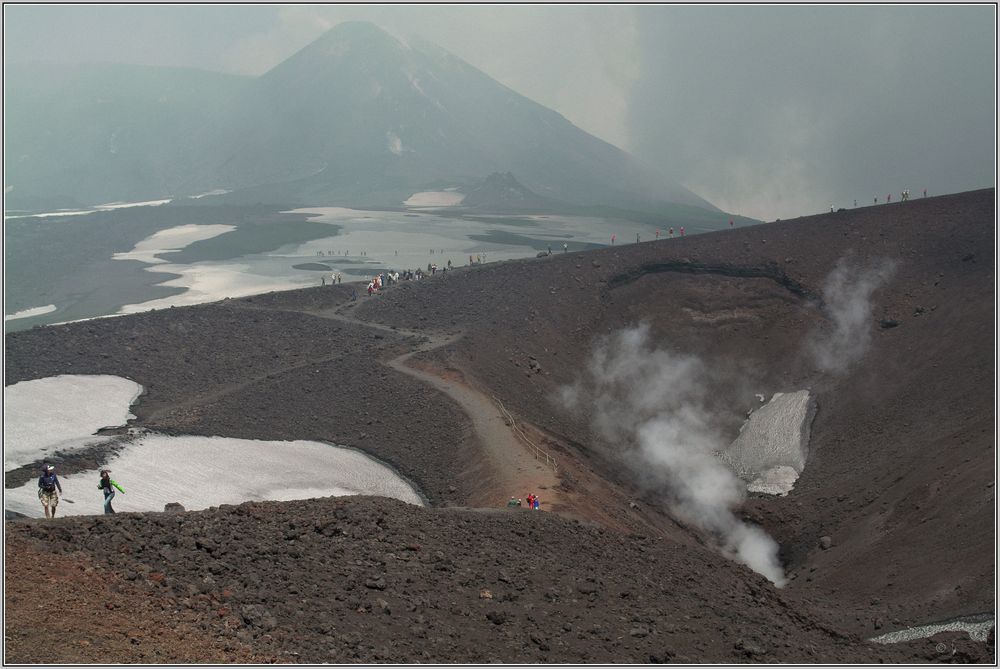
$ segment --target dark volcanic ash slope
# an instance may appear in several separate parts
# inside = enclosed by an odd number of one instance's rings
[[[465,498],[456,485],[474,486],[483,475],[465,417],[453,403],[406,376],[390,373],[378,360],[401,350],[406,338],[300,313],[263,307],[273,296],[265,295],[207,305],[171,309],[11,333],[6,336],[6,383],[62,374],[110,374],[131,378],[146,389],[133,411],[138,418],[132,424],[167,434],[211,435],[270,440],[314,440],[359,447],[401,470],[433,502],[459,501]],[[350,289],[329,287],[322,297],[339,302],[346,300]],[[287,302],[309,289],[281,294]]]
[[[390,326],[466,336],[425,358],[500,397],[516,415],[551,437],[559,448],[654,507],[660,491],[635,489],[621,453],[595,437],[586,418],[561,411],[551,399],[585,365],[595,337],[644,320],[661,346],[699,356],[724,371],[710,378],[718,423],[735,436],[753,394],[810,388],[819,402],[806,470],[788,498],[751,497],[743,510],[778,539],[792,582],[777,592],[762,577],[698,544],[679,526],[647,539],[576,523],[553,514],[421,509],[383,500],[349,499],[244,505],[175,516],[140,514],[8,523],[7,531],[46,550],[83,552],[180,612],[234,648],[246,642],[255,653],[312,661],[609,661],[684,660],[860,661],[939,660],[930,641],[889,648],[861,644],[878,619],[883,631],[993,608],[992,378],[993,191],[982,191],[670,240],[464,269],[391,289],[350,312]],[[458,407],[443,395],[379,363],[414,347],[415,338],[326,317],[348,305],[349,287],[319,287],[204,305],[18,332],[6,336],[7,383],[64,373],[118,374],[145,385],[134,424],[166,432],[274,439],[313,439],[357,446],[397,466],[437,505],[461,504],[489,481],[479,445]],[[865,355],[836,375],[819,368],[805,342],[834,332],[834,302],[824,295],[824,281],[844,257],[856,268],[895,266],[862,319],[873,337]],[[7,628],[25,643],[30,627]],[[816,546],[823,534],[833,538],[828,551]]]
[[[763,579],[715,555],[635,535],[627,536],[569,521],[554,514],[519,511],[429,510],[379,498],[324,499],[281,503],[252,503],[187,514],[124,514],[7,525],[7,537],[34,539],[56,554],[81,552],[108,566],[121,580],[166,600],[186,616],[199,618],[204,635],[221,645],[247,643],[258,653],[305,662],[683,662],[798,661],[855,662],[923,657],[934,644],[925,642],[904,648],[870,647],[838,632],[827,630],[789,607]],[[44,648],[29,657],[44,662]]]
[[[361,307],[360,315],[390,324],[463,327],[468,333],[446,360],[497,393],[519,415],[569,442],[620,480],[629,481],[621,455],[599,441],[585,421],[567,414],[553,400],[561,385],[572,383],[588,358],[595,337],[641,321],[649,322],[656,342],[674,351],[697,355],[722,372],[714,389],[718,421],[735,437],[746,410],[754,405],[753,394],[809,388],[819,402],[806,469],[788,498],[751,498],[746,510],[778,540],[793,581],[788,590],[848,629],[874,634],[874,620],[904,625],[993,610],[994,404],[993,312],[995,191],[984,190],[887,206],[866,208],[684,238],[479,267],[392,292]],[[822,370],[809,352],[809,340],[834,338],[836,318],[823,293],[826,280],[842,260],[852,269],[891,269],[884,284],[875,290],[862,324],[872,339],[863,357],[836,374]],[[834,539],[829,551],[818,548],[821,535]]]

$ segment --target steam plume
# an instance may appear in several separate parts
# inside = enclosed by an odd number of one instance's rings
[[[623,447],[621,453],[647,483],[667,490],[673,512],[679,517],[708,531],[719,543],[724,553],[768,578],[779,587],[786,582],[777,554],[778,546],[763,530],[740,521],[732,511],[745,497],[745,484],[713,454],[726,446],[726,439],[716,431],[708,406],[708,389],[705,379],[708,371],[699,359],[652,346],[648,325],[644,324],[609,335],[597,343],[583,379],[562,389],[561,397],[565,406],[590,412],[596,429],[608,440]]]
[[[823,296],[826,307],[833,324],[833,331],[828,334],[816,332],[806,345],[820,371],[833,374],[842,374],[865,354],[871,341],[872,321],[871,297],[875,290],[891,276],[895,269],[895,261],[889,260],[867,267],[854,266],[842,258],[827,278],[823,290]]]

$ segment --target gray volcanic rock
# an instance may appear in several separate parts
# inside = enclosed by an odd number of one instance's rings
[[[580,663],[646,662],[669,651],[707,662],[738,662],[747,657],[789,661],[889,661],[903,657],[895,647],[872,647],[829,631],[782,604],[782,596],[759,577],[710,551],[693,550],[663,539],[633,538],[546,513],[525,513],[500,509],[491,512],[421,508],[388,499],[353,497],[274,503],[255,502],[176,516],[160,514],[121,514],[8,525],[6,532],[37,541],[54,555],[84,552],[116,573],[143,574],[133,582],[151,597],[175,603],[173,607],[197,616],[212,634],[235,637],[264,652],[295,656],[299,662],[483,663],[492,658],[511,663],[559,662]],[[202,551],[193,537],[214,537],[221,551]],[[331,534],[324,531],[332,522],[342,531]],[[175,545],[165,557],[161,545]]]

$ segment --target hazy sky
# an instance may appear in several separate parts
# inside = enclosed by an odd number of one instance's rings
[[[584,129],[633,153],[725,210],[765,219],[782,218],[870,202],[907,189],[937,194],[991,186],[995,182],[996,39],[994,6],[591,6],[549,5],[448,6],[184,5],[168,6],[4,5],[4,60],[110,61],[183,66],[247,74],[262,73],[343,20],[371,20],[397,36],[419,35],[439,44],[524,95],[553,108]]]

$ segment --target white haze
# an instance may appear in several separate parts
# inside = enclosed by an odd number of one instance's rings
[[[655,346],[651,340],[649,327],[645,324],[615,332],[597,343],[584,377],[574,385],[562,388],[561,398],[566,406],[590,413],[601,436],[620,448],[619,454],[641,477],[643,483],[665,491],[671,500],[671,509],[678,517],[707,531],[717,540],[724,554],[768,578],[780,588],[786,581],[778,556],[778,545],[761,528],[745,523],[732,512],[745,498],[745,484],[714,454],[728,445],[709,409],[705,365],[695,356],[677,354]]]
[[[826,311],[832,323],[832,332],[815,331],[807,344],[807,348],[819,370],[834,375],[842,374],[851,366],[862,358],[869,348],[873,324],[872,313],[872,294],[895,272],[895,260],[882,260],[865,267],[853,264],[842,258],[827,278],[822,291]]]

